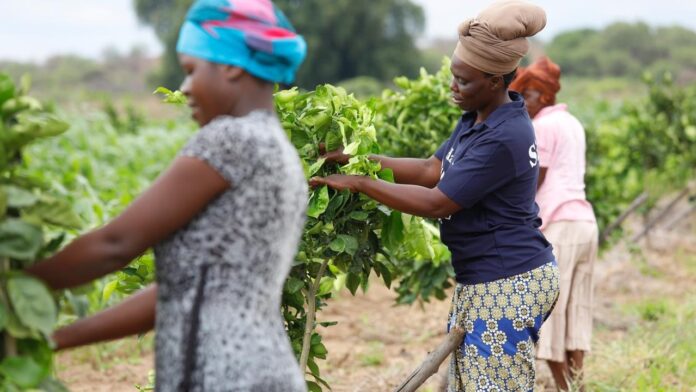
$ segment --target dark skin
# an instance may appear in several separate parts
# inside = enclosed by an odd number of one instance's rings
[[[28,273],[42,280],[54,290],[78,286],[123,268],[134,259],[184,226],[212,201],[231,186],[219,173],[203,161],[188,157],[178,157],[159,178],[120,215],[104,226],[79,237],[55,255],[27,269]],[[273,85],[253,77],[241,68],[212,63],[182,54],[179,61],[187,75],[180,89],[187,96],[194,120],[202,127],[220,114],[240,117],[258,109],[273,110]],[[154,328],[157,286],[153,284],[114,307],[60,329],[54,333],[53,338],[58,350],[146,332]]]
[[[565,362],[547,361],[554,379],[559,390],[564,391],[569,390],[568,379],[575,385],[580,386],[580,391],[584,390],[584,386],[582,382],[582,377],[584,357],[584,351],[577,350],[566,351],[566,358]],[[531,118],[536,117],[543,108],[550,106],[543,103],[542,93],[536,89],[528,88],[520,92],[523,95],[528,112]],[[540,166],[540,171],[538,180],[537,189],[540,189],[545,179],[549,167]],[[554,103],[555,99],[549,101]]]
[[[318,177],[310,179],[310,185],[314,187],[325,185],[337,190],[347,189],[353,192],[360,192],[393,209],[413,215],[432,218],[444,218],[457,212],[462,208],[439,190],[436,186],[440,179],[442,162],[434,156],[427,159],[403,158],[395,158],[375,155],[370,158],[380,162],[383,168],[393,169],[396,184],[363,176],[333,175],[324,178]],[[511,101],[502,76],[498,75],[490,76],[468,65],[454,56],[451,67],[453,78],[451,88],[453,102],[465,111],[473,111],[477,113],[476,123],[483,122],[500,106]],[[327,160],[344,163],[350,158],[339,150],[326,154]]]

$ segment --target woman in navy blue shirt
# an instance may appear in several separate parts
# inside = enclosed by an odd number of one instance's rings
[[[447,329],[459,324],[466,332],[462,346],[454,353],[450,367],[449,391],[476,391],[480,390],[531,391],[535,382],[534,348],[541,325],[552,309],[558,294],[558,271],[551,247],[539,230],[538,208],[534,200],[539,169],[533,128],[521,95],[508,91],[520,59],[529,48],[525,37],[534,35],[544,27],[546,19],[543,9],[524,2],[510,0],[497,3],[461,25],[459,42],[452,58],[452,99],[464,112],[450,138],[428,159],[374,157],[383,167],[393,169],[396,184],[361,176],[336,175],[310,180],[312,186],[327,185],[335,189],[361,192],[391,208],[414,215],[440,219],[442,239],[451,251],[457,282]],[[343,163],[350,158],[339,150],[327,154],[327,159]]]

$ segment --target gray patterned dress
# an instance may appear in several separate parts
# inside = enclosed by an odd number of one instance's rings
[[[180,156],[194,157],[206,162],[233,185],[212,202],[184,227],[155,247],[158,289],[156,328],[156,390],[164,392],[177,391],[266,391],[305,391],[306,387],[286,334],[280,309],[282,288],[298,246],[304,222],[307,199],[307,185],[297,153],[288,140],[275,115],[268,111],[254,111],[243,118],[219,117],[201,129],[180,152]]]

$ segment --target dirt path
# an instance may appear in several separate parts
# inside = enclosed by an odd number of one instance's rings
[[[366,294],[360,293],[354,297],[344,291],[319,316],[319,321],[339,321],[338,326],[323,328],[322,334],[329,353],[328,360],[320,364],[324,377],[336,392],[350,392],[388,391],[401,382],[443,338],[446,317],[449,306],[448,301],[437,301],[417,306],[394,306],[395,293],[375,282]],[[649,244],[644,241],[640,248],[620,246],[604,254],[596,268],[595,329],[595,338],[601,341],[621,338],[633,320],[627,319],[617,311],[617,306],[625,301],[646,298],[657,293],[670,296],[695,295],[696,272],[683,273],[684,268],[695,268],[682,263],[683,255],[696,255],[696,222],[692,219],[676,231],[656,230],[649,239]],[[59,377],[69,385],[72,391],[106,391],[110,392],[135,391],[134,385],[145,383],[153,360],[150,337],[139,343],[132,340],[102,349],[94,347],[60,355],[58,361]],[[545,365],[539,364],[537,390],[551,389],[549,374]],[[423,387],[422,391],[438,391],[439,377],[435,376]]]

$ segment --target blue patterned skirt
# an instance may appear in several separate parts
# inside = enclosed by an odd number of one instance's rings
[[[491,391],[532,391],[535,383],[535,369],[534,346],[538,339],[540,327],[553,308],[559,292],[559,276],[557,264],[553,261],[526,273],[486,283],[467,285],[458,284],[455,289],[449,316],[448,330],[457,324],[465,330],[465,337],[459,349],[455,350],[450,363],[448,392]]]

